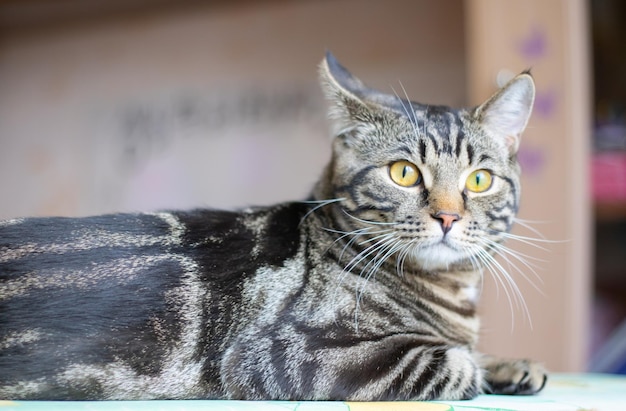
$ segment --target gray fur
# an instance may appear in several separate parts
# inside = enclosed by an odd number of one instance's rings
[[[474,352],[479,330],[476,307],[483,270],[500,270],[492,255],[501,251],[519,204],[520,186],[516,150],[531,111],[534,88],[530,74],[522,73],[480,107],[460,110],[424,105],[369,89],[328,54],[320,67],[321,80],[330,104],[335,133],[332,158],[308,201],[237,211],[198,210],[147,214],[118,214],[80,219],[17,219],[0,223],[0,399],[192,399],[203,398],[315,400],[347,400],[464,399],[485,392],[527,394],[539,391],[545,382],[544,368],[530,361],[502,361]],[[414,185],[402,186],[391,180],[390,164],[405,160],[418,167],[421,177]],[[466,189],[466,178],[475,170],[489,170],[494,182],[484,193]]]

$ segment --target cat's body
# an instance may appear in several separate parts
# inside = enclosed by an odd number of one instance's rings
[[[518,138],[528,119],[534,90],[529,75],[522,74],[480,108],[465,111],[423,106],[366,89],[329,55],[321,67],[328,97],[334,102],[337,130],[332,159],[309,200],[235,212],[208,210],[143,214],[119,214],[81,219],[47,218],[0,221],[0,399],[90,399],[213,398],[326,400],[467,399],[481,392],[532,393],[542,389],[546,374],[540,366],[526,361],[500,361],[473,352],[480,325],[475,311],[483,269],[511,226],[519,199],[519,168],[515,160]]]

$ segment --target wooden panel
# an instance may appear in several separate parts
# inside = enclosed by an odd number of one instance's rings
[[[551,370],[572,371],[585,369],[590,305],[590,227],[589,162],[590,130],[587,11],[583,0],[509,0],[467,0],[466,14],[469,98],[477,104],[496,89],[496,81],[531,67],[537,88],[534,113],[522,140],[520,158],[524,172],[522,200],[520,218],[537,222],[531,225],[555,243],[539,243],[547,252],[519,241],[511,241],[507,244],[518,251],[546,262],[527,261],[539,265],[534,276],[530,268],[508,256],[520,269],[521,273],[513,269],[509,270],[523,293],[532,322],[526,320],[522,309],[509,310],[502,286],[497,290],[492,279],[486,278],[482,310],[484,314],[481,348],[485,351],[508,357],[526,356],[545,362]],[[518,228],[513,233],[534,237],[538,236],[528,229]],[[529,283],[535,283],[540,292]]]

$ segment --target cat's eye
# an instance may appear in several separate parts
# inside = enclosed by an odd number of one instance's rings
[[[481,169],[473,172],[467,178],[465,186],[469,191],[477,193],[481,193],[487,191],[492,186],[493,180],[492,174],[487,170]]]
[[[409,187],[414,186],[420,183],[421,179],[421,175],[418,168],[410,162],[406,161],[399,161],[392,163],[389,167],[389,173],[392,180],[397,184],[404,187]]]

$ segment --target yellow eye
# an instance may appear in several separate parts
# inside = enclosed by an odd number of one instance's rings
[[[489,171],[482,169],[473,172],[469,175],[466,181],[466,188],[470,191],[477,193],[481,193],[487,191],[491,186],[493,181],[493,177]]]
[[[397,184],[404,187],[408,187],[417,185],[421,181],[421,176],[417,166],[407,161],[398,161],[391,164],[389,169],[389,173],[392,180]]]

